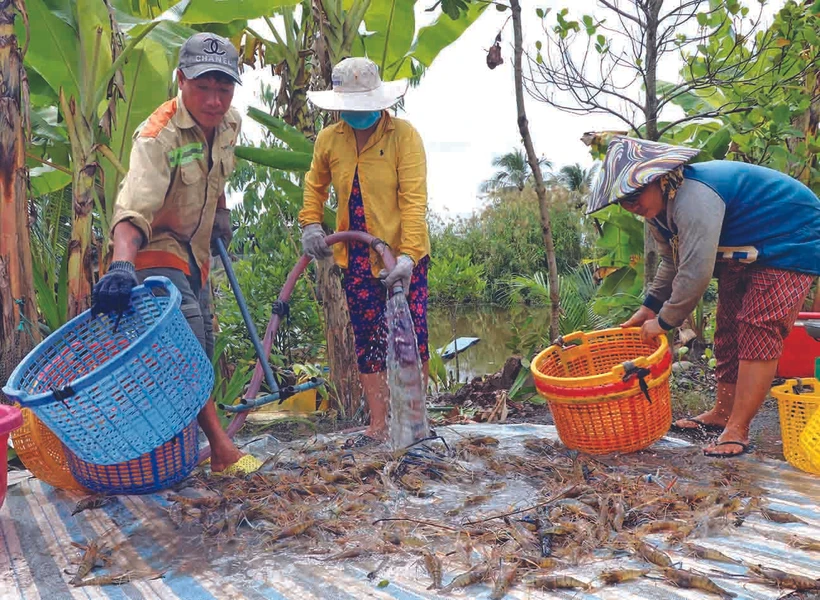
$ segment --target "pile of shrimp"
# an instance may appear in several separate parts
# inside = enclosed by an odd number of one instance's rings
[[[753,527],[756,518],[778,523],[800,522],[799,517],[767,507],[764,493],[736,463],[671,461],[663,464],[663,473],[640,458],[605,460],[578,454],[549,439],[526,439],[523,453],[505,452],[497,438],[467,435],[451,446],[438,437],[399,452],[369,448],[347,450],[330,443],[307,443],[296,452],[272,457],[259,472],[243,478],[192,477],[183,488],[168,494],[168,517],[177,528],[201,537],[205,545],[221,547],[241,543],[257,552],[285,553],[324,562],[367,559],[378,565],[367,577],[374,578],[393,560],[413,559],[428,579],[429,589],[443,593],[484,583],[492,588],[491,598],[502,599],[511,588],[591,590],[641,579],[653,579],[727,598],[734,596],[716,581],[724,577],[794,590],[820,590],[820,581],[731,557],[709,548],[705,540],[732,528]],[[611,559],[623,560],[625,567],[603,571],[583,581],[561,571]],[[676,555],[703,559],[732,566],[731,572],[712,571],[708,574],[682,568]],[[525,485],[534,492],[524,500],[517,496],[500,509],[498,500],[508,487]],[[792,535],[781,539],[806,552],[820,552],[820,541]]]

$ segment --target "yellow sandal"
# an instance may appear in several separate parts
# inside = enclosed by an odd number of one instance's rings
[[[242,456],[239,460],[219,472],[211,471],[211,475],[217,477],[237,477],[246,476],[257,471],[262,467],[264,463],[248,453]],[[210,459],[205,463],[210,465]]]

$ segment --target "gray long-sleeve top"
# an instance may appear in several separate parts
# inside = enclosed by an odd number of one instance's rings
[[[680,186],[675,198],[668,203],[665,211],[649,222],[650,230],[660,246],[661,262],[644,304],[655,312],[667,326],[679,327],[693,310],[706,290],[713,275],[726,206],[721,197],[710,187],[696,180],[685,179]],[[678,237],[678,264],[674,263],[672,247],[660,228]]]

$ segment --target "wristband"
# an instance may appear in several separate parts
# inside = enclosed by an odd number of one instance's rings
[[[113,261],[109,267],[108,271],[124,271],[129,273],[135,276],[135,265],[129,261]]]
[[[658,314],[663,306],[664,303],[662,301],[651,295],[647,295],[642,305],[652,310],[654,313]]]

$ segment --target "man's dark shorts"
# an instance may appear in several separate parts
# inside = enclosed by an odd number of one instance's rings
[[[209,359],[213,359],[214,343],[209,284],[201,285],[198,271],[192,276],[185,275],[181,270],[161,267],[138,270],[136,274],[140,282],[151,276],[161,276],[166,277],[178,288],[182,295],[181,310],[200,343],[205,350]]]

